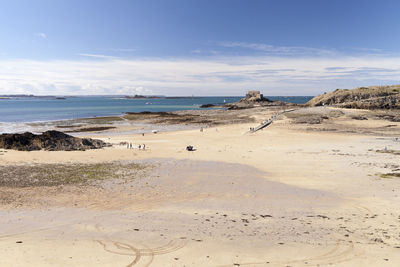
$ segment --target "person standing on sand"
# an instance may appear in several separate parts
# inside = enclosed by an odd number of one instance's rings
[[[139,143],[138,147],[139,151],[141,149],[141,145]]]
[[[146,147],[144,143],[143,145],[143,150],[145,150],[145,146]]]

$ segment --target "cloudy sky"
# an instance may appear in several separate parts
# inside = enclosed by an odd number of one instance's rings
[[[96,94],[221,95],[243,95],[248,89],[259,89],[266,95],[313,95],[338,88],[400,83],[400,1],[394,0],[338,0],[334,1],[312,0],[160,0],[125,1],[79,0],[15,0],[1,1],[0,16],[0,94],[15,94],[19,93],[65,95]]]

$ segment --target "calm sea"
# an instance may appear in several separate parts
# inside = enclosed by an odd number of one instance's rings
[[[200,97],[178,98],[156,99],[127,99],[115,97],[94,96],[88,97],[67,97],[66,99],[44,98],[22,98],[0,99],[0,122],[4,123],[7,122],[32,122],[82,118],[98,116],[103,116],[120,115],[126,112],[159,111],[171,111],[180,110],[199,109],[201,104],[216,104],[229,103],[237,101],[242,97]],[[273,100],[277,100],[295,103],[304,103],[313,98],[308,96],[282,97],[275,96],[273,97],[267,97]]]

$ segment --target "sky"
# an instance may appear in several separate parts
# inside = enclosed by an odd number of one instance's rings
[[[218,0],[51,0],[0,0],[0,94],[75,95],[125,94],[188,95],[206,96],[225,95],[244,95],[247,90],[260,90],[266,95],[315,95],[338,88],[350,88],[373,85],[400,84],[400,1],[396,0]]]

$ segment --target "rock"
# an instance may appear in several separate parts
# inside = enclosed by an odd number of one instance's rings
[[[199,107],[201,108],[206,108],[215,107],[215,105],[213,104],[204,104]]]
[[[295,105],[284,102],[278,101],[273,101],[269,99],[264,97],[260,92],[261,91],[248,91],[248,92],[245,97],[238,101],[239,102],[226,104],[224,106],[231,110],[234,109],[243,109],[256,107],[261,106],[278,106]]]
[[[356,115],[351,117],[351,118],[355,120],[368,120],[368,118],[363,116]]]
[[[98,127],[89,127],[81,128],[72,130],[64,131],[68,133],[79,132],[92,132],[105,131],[110,129],[114,129],[117,127],[111,126],[102,126]]]
[[[346,89],[337,89],[332,92],[319,95],[310,100],[306,105],[309,106],[319,106],[328,105],[346,108],[369,109],[400,109],[400,85],[395,85],[393,86],[380,86],[360,87],[352,90]]]
[[[68,135],[62,132],[56,131],[46,131],[40,135],[36,135],[30,132],[26,132],[21,134],[4,134],[0,135],[0,148],[17,150],[24,151],[42,150],[55,151],[69,151],[76,150],[97,149],[111,145],[104,142],[100,140],[95,139],[79,138]]]
[[[260,102],[264,101],[268,102],[272,102],[272,101],[264,97],[263,94],[260,93],[260,91],[256,91],[252,90],[254,91],[248,91],[248,92],[245,97],[238,102]]]

